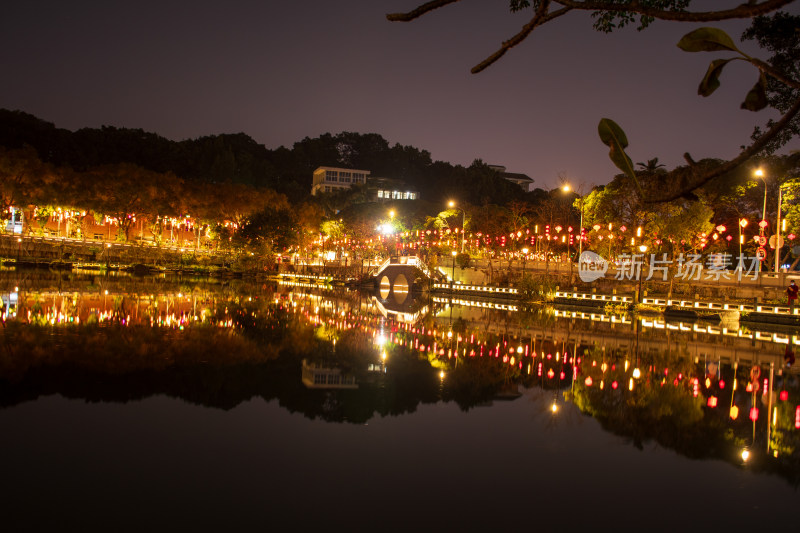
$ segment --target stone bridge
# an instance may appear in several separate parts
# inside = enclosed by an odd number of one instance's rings
[[[386,302],[390,302],[402,306],[409,297],[410,293],[415,289],[415,281],[421,278],[428,280],[438,279],[441,274],[432,270],[419,258],[415,256],[403,256],[391,258],[378,267],[374,277],[377,289],[381,299]]]

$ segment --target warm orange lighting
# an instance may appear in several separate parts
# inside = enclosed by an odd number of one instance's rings
[[[714,408],[717,406],[718,400],[715,396],[710,396],[708,399],[707,403],[708,407]]]
[[[731,419],[735,420],[738,418],[739,410],[737,406],[733,405],[730,409],[730,413],[729,414]]]

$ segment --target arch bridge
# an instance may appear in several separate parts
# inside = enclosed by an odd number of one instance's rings
[[[401,305],[408,299],[409,295],[415,288],[415,281],[421,277],[431,280],[440,278],[439,273],[429,268],[427,264],[418,257],[414,256],[401,256],[388,259],[378,267],[374,277],[376,286],[381,298],[385,301],[391,297],[397,305]]]

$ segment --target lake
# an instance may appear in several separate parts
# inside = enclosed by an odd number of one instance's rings
[[[797,332],[777,326],[756,330],[619,315],[589,314],[565,308],[509,306],[508,302],[418,297],[399,305],[377,295],[299,284],[171,278],[137,278],[71,274],[0,272],[0,291],[7,306],[0,359],[0,451],[4,457],[2,498],[7,531],[234,531],[260,529],[494,530],[498,528],[631,530],[715,527],[795,527],[800,477],[800,430],[795,427],[800,391],[796,370],[783,368],[784,358],[800,340]]]

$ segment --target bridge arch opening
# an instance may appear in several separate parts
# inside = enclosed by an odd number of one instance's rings
[[[403,304],[406,299],[407,299],[409,291],[409,286],[408,281],[404,274],[398,274],[395,278],[392,290],[395,300],[397,304]]]
[[[380,280],[379,287],[379,292],[382,299],[387,299],[391,291],[391,283],[388,276],[384,275]]]

